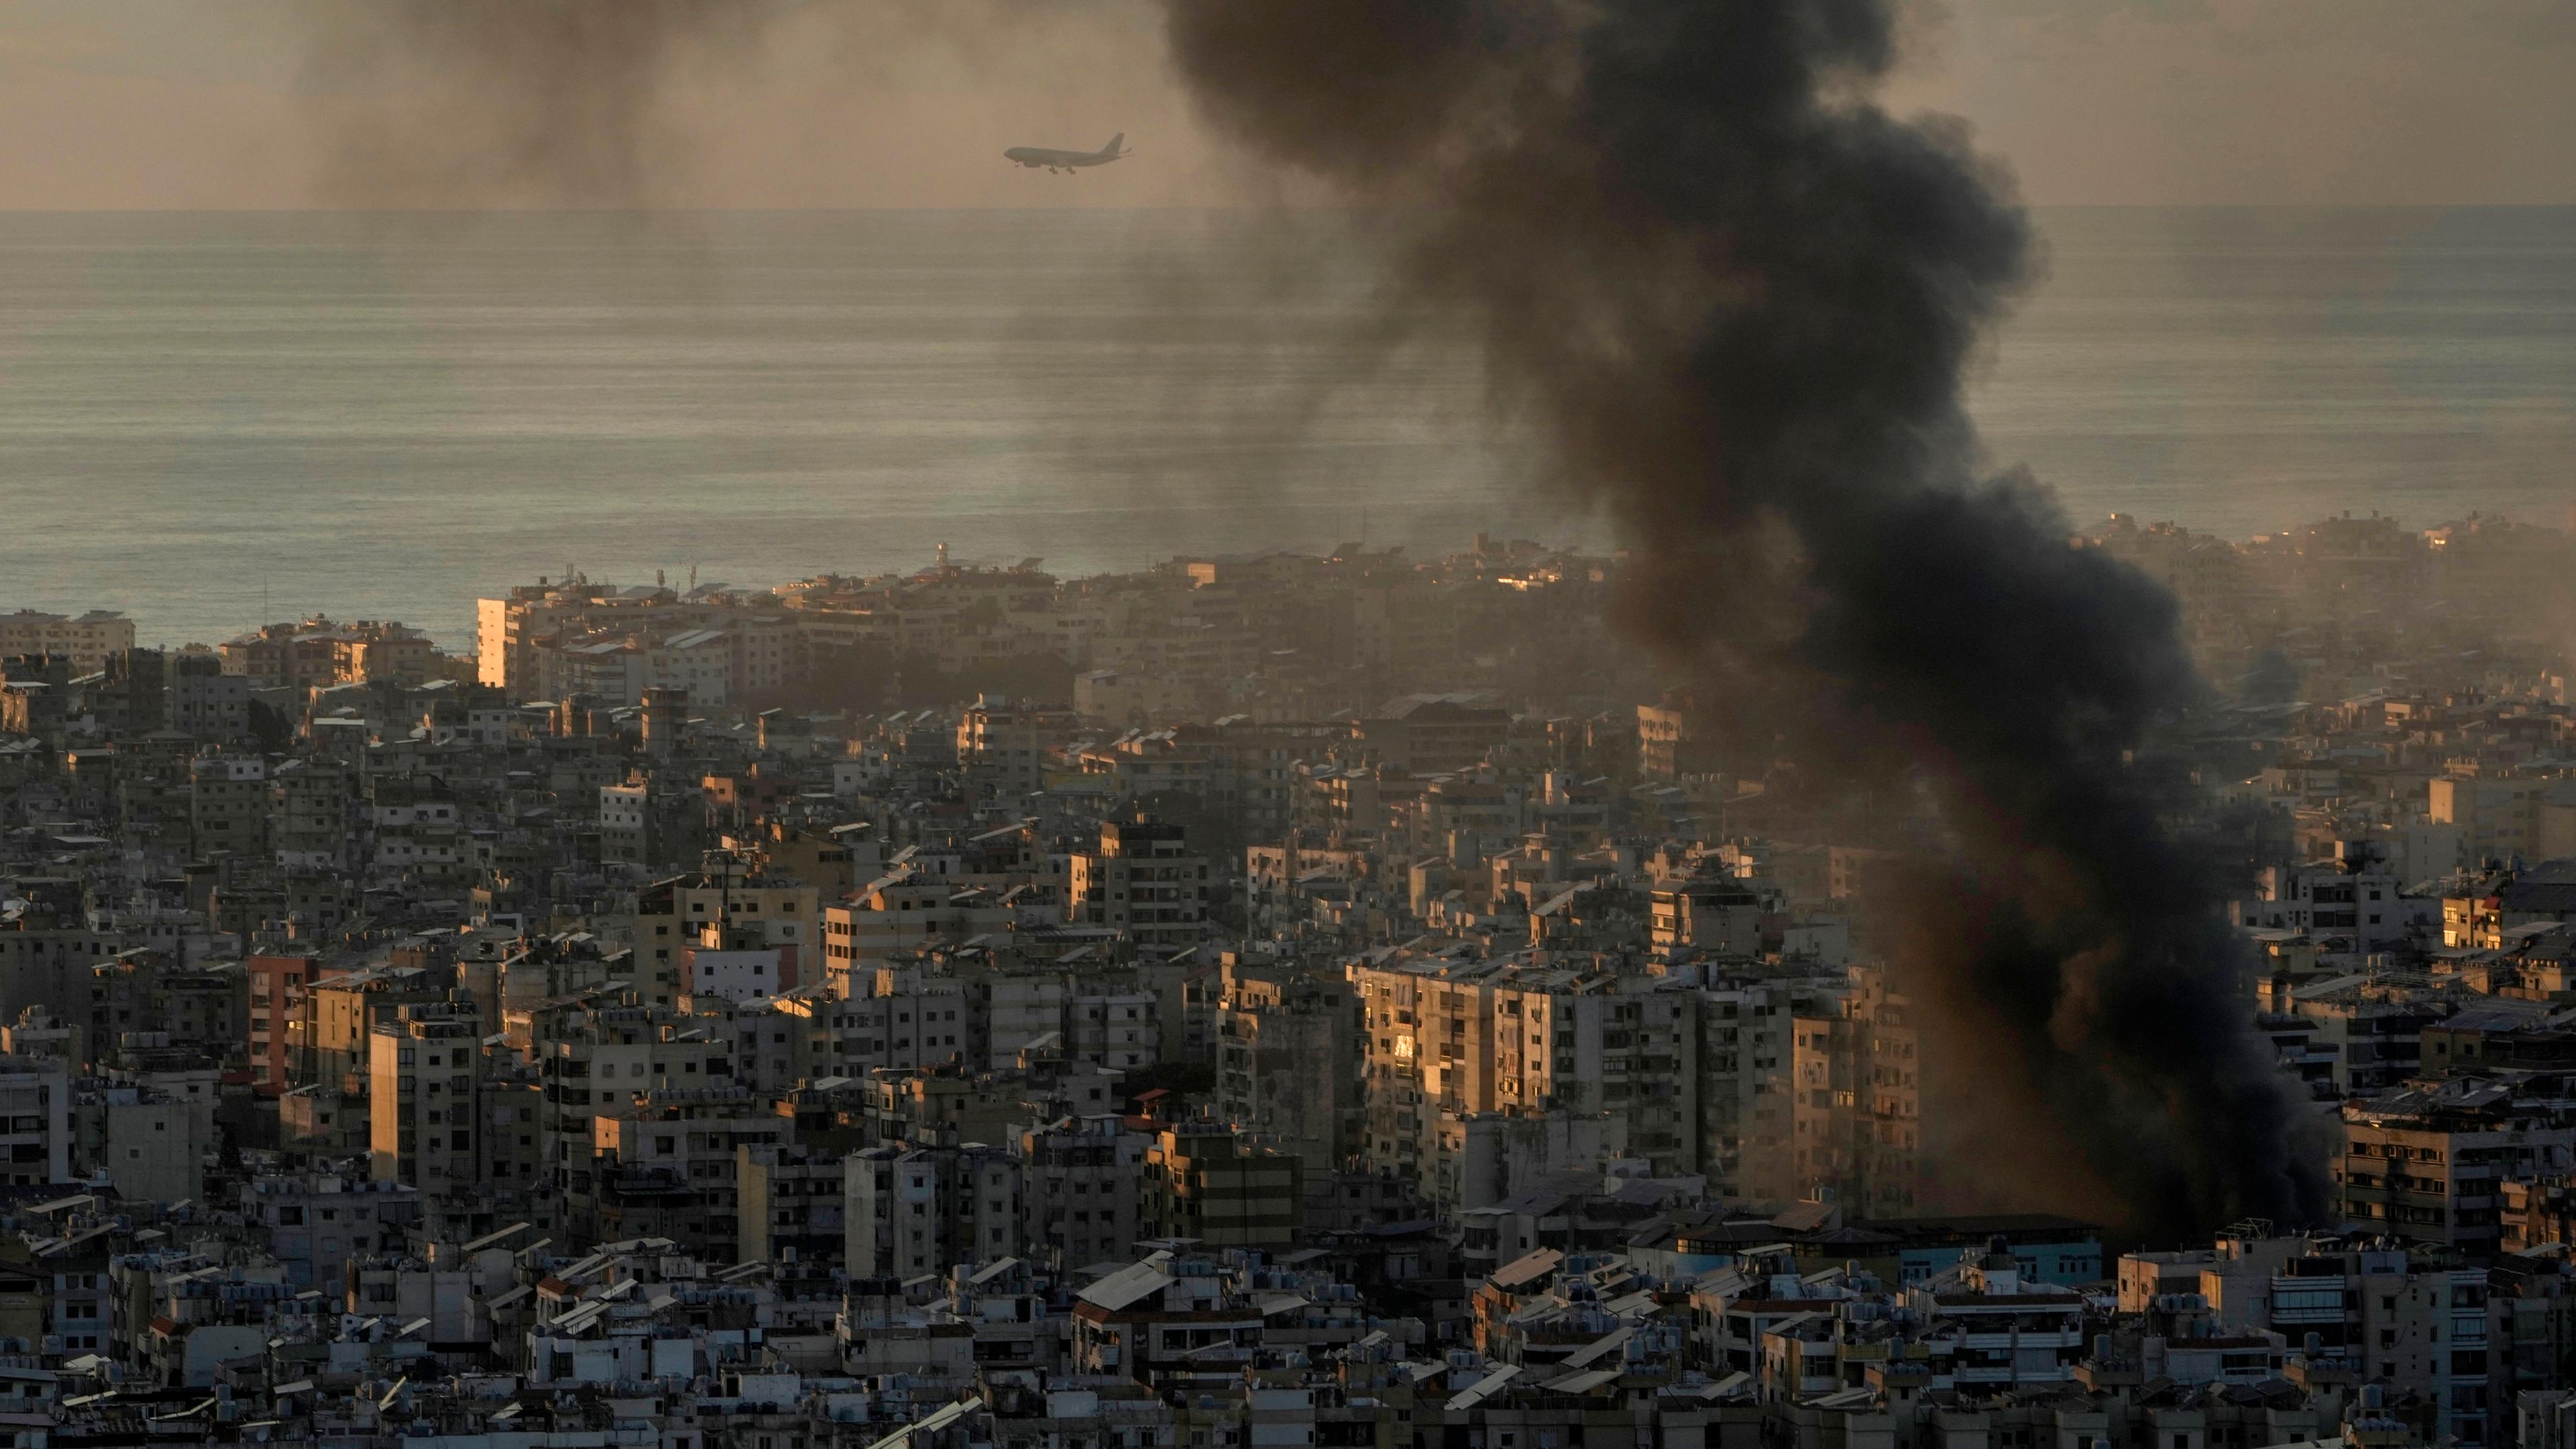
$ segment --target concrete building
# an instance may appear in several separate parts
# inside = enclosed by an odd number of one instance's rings
[[[735,1175],[739,1262],[839,1263],[846,1249],[845,1174],[841,1153],[774,1144],[738,1145]]]
[[[961,712],[957,729],[957,763],[967,776],[1002,798],[1020,797],[1036,792],[1043,782],[1047,752],[1072,734],[1077,721],[1073,709],[980,694],[974,703]]]
[[[645,1093],[731,1086],[734,1079],[732,1045],[708,1030],[705,1022],[627,992],[625,1000],[567,1003],[530,1025],[543,1104],[539,1126],[544,1182],[563,1191],[590,1192],[598,1137],[597,1119]]]
[[[954,1148],[876,1147],[855,1153],[844,1160],[845,1266],[850,1275],[910,1278],[1008,1255],[1019,1236],[1021,1215],[1020,1163],[1007,1146],[968,1145]]]
[[[1113,1114],[1069,1116],[1023,1130],[1018,1138],[1024,1174],[1022,1252],[1058,1271],[1128,1258],[1145,1235],[1140,1223],[1142,1172],[1155,1138],[1126,1128],[1123,1119]]]
[[[135,624],[124,613],[96,609],[74,616],[23,609],[0,614],[0,658],[44,654],[58,655],[69,660],[76,673],[86,674],[104,669],[111,654],[136,648]]]
[[[246,859],[268,855],[268,788],[266,762],[256,757],[201,756],[191,762],[190,830],[193,855],[229,853]]]
[[[2391,870],[2337,866],[2275,867],[2263,871],[2254,898],[2236,903],[2231,909],[2239,925],[2248,930],[2291,931],[2305,934],[2336,951],[2360,956],[2387,951],[2408,939],[2409,928],[2423,923],[2402,896],[2404,881]]]
[[[22,1186],[65,1182],[72,1179],[72,1101],[68,1075],[61,1061],[0,1056],[0,1120],[5,1120],[5,1130],[0,1130],[0,1171],[8,1184]]]
[[[312,1046],[308,994],[327,975],[340,974],[310,951],[249,956],[243,963],[248,980],[248,1052],[254,1090],[264,1097],[276,1097],[295,1084],[294,1068]]]
[[[271,773],[268,837],[277,864],[292,869],[337,872],[351,867],[351,843],[359,834],[353,829],[354,781],[348,768],[334,760],[307,759],[290,762]],[[317,921],[318,927],[336,925],[337,921]]]
[[[483,1180],[481,1021],[470,1000],[404,1005],[369,1029],[370,1174],[378,1181],[398,1182],[432,1196],[474,1192]]]
[[[1359,1042],[1361,1009],[1350,982],[1338,974],[1238,957],[1228,959],[1219,1016],[1215,1101],[1220,1118],[1304,1159],[1310,1177],[1335,1171],[1359,1151],[1366,1119]]]
[[[1208,858],[1190,853],[1184,832],[1178,825],[1113,821],[1102,824],[1098,848],[1072,856],[1068,896],[1070,908],[1077,920],[1122,931],[1139,945],[1174,951],[1198,944],[1205,934],[1211,878]]]
[[[745,1149],[783,1145],[793,1124],[758,1094],[730,1085],[647,1090],[599,1109],[593,1117],[592,1153],[587,1177],[576,1179],[566,1195],[568,1212],[578,1226],[603,1241],[668,1237],[690,1255],[711,1262],[727,1262],[740,1246],[738,1172]]]
[[[223,673],[220,659],[210,654],[181,654],[168,661],[168,726],[201,741],[223,744],[244,743],[252,738],[249,726],[250,682],[244,677]]]
[[[710,953],[709,971],[727,965],[723,956],[763,952],[762,961],[731,962],[725,978],[742,977],[735,985],[749,985],[752,964],[764,964],[762,995],[789,989],[811,975],[825,939],[818,888],[800,880],[746,872],[740,862],[712,856],[716,867],[659,880],[638,891],[633,933],[639,982],[654,1005],[671,1005],[683,989],[687,956],[693,951]]]
[[[2543,809],[2550,799],[2550,782],[2536,775],[2506,774],[2436,777],[2427,782],[2427,816],[2432,824],[2458,828],[2461,836],[2461,852],[2464,862],[2539,860],[2535,851],[2543,822]]]
[[[2412,1252],[2383,1240],[2271,1237],[2249,1228],[2220,1235],[2212,1249],[2126,1255],[2119,1262],[2120,1307],[2175,1343],[2243,1343],[2251,1335],[2308,1347],[2309,1363],[2333,1363],[2365,1382],[2409,1385],[2423,1395],[2423,1409],[2437,1436],[2455,1435],[2464,1442],[2495,1442],[2497,1420],[2510,1404],[2490,1389],[2509,1376],[2513,1343],[2517,1296],[2491,1292],[2489,1275],[2438,1249]]]
[[[2344,1148],[2335,1173],[2340,1214],[2355,1230],[2383,1232],[2412,1241],[2447,1244],[2477,1259],[2489,1258],[2501,1247],[2504,1180],[2553,1176],[2576,1168],[2576,1130],[2551,1103],[2523,1098],[2510,1078],[2460,1075],[2438,1081],[2413,1083],[2343,1105]]]
[[[140,1202],[175,1202],[203,1198],[207,1157],[216,1145],[206,1130],[211,1120],[202,1103],[192,1103],[155,1089],[125,1084],[108,1084],[81,1091],[73,1113],[75,1165],[93,1182],[103,1175],[123,1199]]]
[[[407,1229],[422,1221],[423,1197],[416,1189],[399,1183],[346,1179],[331,1173],[263,1178],[244,1185],[241,1207],[244,1216],[267,1231],[271,1251],[285,1269],[287,1283],[338,1292],[346,1264],[354,1258],[401,1249]]]
[[[1211,1121],[1163,1129],[1146,1154],[1141,1177],[1139,1224],[1149,1238],[1188,1238],[1211,1250],[1230,1247],[1277,1247],[1292,1243],[1302,1222],[1304,1170],[1299,1156],[1255,1146],[1232,1129]]]
[[[257,687],[281,687],[298,693],[335,685],[380,682],[409,687],[423,683],[432,673],[435,649],[426,636],[398,622],[366,620],[343,624],[318,615],[301,621],[268,625],[218,644],[216,652],[224,673],[245,679]]]

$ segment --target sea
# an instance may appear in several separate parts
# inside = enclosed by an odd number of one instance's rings
[[[467,648],[475,598],[542,577],[750,585],[920,567],[944,544],[955,559],[1077,574],[1137,567],[1181,553],[1363,544],[1445,553],[1479,532],[1608,547],[1609,526],[1551,484],[1524,430],[1492,408],[1474,338],[1452,320],[1411,314],[1383,287],[1375,232],[1350,217],[1060,210],[761,214],[0,214],[0,609],[125,609],[147,642],[209,641],[290,616],[399,619]],[[2576,493],[2576,210],[2117,209],[2042,210],[2045,271],[1977,360],[1970,396],[1993,465],[2031,468],[2079,526],[2117,512],[2242,538],[2349,509],[2426,525],[2479,511],[2568,526]]]

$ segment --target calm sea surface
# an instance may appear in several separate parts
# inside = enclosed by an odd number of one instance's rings
[[[1383,305],[1363,253],[1334,222],[1260,223],[1206,214],[985,213],[427,217],[0,214],[0,607],[127,608],[148,640],[209,639],[298,612],[404,619],[465,645],[475,595],[573,566],[595,578],[758,581],[916,565],[942,540],[967,561],[1042,558],[1063,573],[1133,566],[1180,551],[1361,540],[1445,550],[1476,529],[1598,542],[1603,530],[1529,482],[1529,452],[1483,416],[1479,362],[1462,338],[1431,336],[1390,351],[1368,343]],[[2347,507],[2428,523],[2477,509],[2564,522],[2576,488],[2576,211],[2099,211],[2045,212],[2051,270],[1980,369],[1974,399],[1996,461],[2029,463],[2083,520],[2120,510],[2242,536]]]

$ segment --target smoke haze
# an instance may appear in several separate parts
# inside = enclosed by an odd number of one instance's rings
[[[2072,547],[2051,496],[2023,477],[1982,477],[1960,399],[1962,367],[2032,271],[2032,242],[2006,177],[1951,122],[1891,120],[1864,97],[1897,59],[1893,16],[1879,0],[1404,0],[1176,0],[1169,10],[1172,53],[1211,124],[1257,152],[1417,219],[1403,271],[1413,294],[1465,309],[1481,328],[1498,404],[1538,430],[1564,483],[1603,502],[1642,554],[1630,623],[1711,681],[1756,757],[1787,739],[1818,778],[1886,801],[1928,787],[1945,847],[1908,872],[1900,984],[1941,1025],[1923,1118],[1963,1125],[1926,1148],[1956,1195],[2089,1211],[2144,1232],[2189,1232],[2248,1212],[2311,1221],[2322,1206],[2322,1176],[2300,1139],[2304,1114],[2247,1021],[2236,945],[2217,915],[2218,890],[2157,823],[2153,799],[2124,763],[2155,719],[2195,691],[2168,597],[2137,573]]]
[[[1932,22],[1890,84],[1905,104],[1967,114],[2043,204],[2565,204],[2576,197],[2576,27],[2564,0],[2477,0],[2474,25],[2417,0],[2274,0],[2230,4],[2124,0],[1977,0]],[[1159,6],[1139,0],[737,0],[741,14],[781,10],[757,53],[702,66],[698,39],[679,48],[676,81],[644,115],[661,148],[639,157],[645,193],[657,203],[691,208],[1193,206],[1223,200],[1221,163],[1162,62]],[[471,54],[436,40],[405,56],[415,0],[0,0],[0,132],[30,142],[0,151],[0,209],[241,209],[573,205],[522,179],[515,191],[459,162],[500,119],[470,73],[431,74],[428,56]],[[1036,187],[1000,168],[994,152],[1010,143],[1093,145],[1123,129],[1151,163]],[[439,125],[376,172],[363,141],[396,139],[386,122],[405,113]],[[1009,21],[970,53],[938,37],[985,13]],[[518,107],[572,116],[574,92]],[[865,45],[834,40],[854,20]]]
[[[636,205],[650,200],[672,152],[686,141],[662,115],[666,88],[757,47],[787,9],[779,0],[391,0],[355,6],[335,0],[312,7],[316,36],[309,63],[318,94],[360,91],[380,103],[342,119],[324,180],[329,191],[354,201],[540,199],[574,205]]]
[[[315,150],[314,184],[331,205],[367,209],[645,209],[851,205],[854,192],[882,204],[944,191],[1012,205],[1131,204],[1147,199],[1136,168],[1109,168],[1055,185],[1006,165],[999,152],[1013,143],[1093,148],[1114,131],[1153,136],[1160,185],[1206,184],[1204,157],[1187,144],[1181,100],[1161,81],[1154,11],[1140,0],[1069,6],[1038,0],[295,0],[302,38],[298,88]]]

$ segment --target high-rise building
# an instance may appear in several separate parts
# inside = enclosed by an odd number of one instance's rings
[[[376,1021],[370,1032],[369,1080],[372,1177],[380,1181],[397,1181],[433,1196],[478,1191],[484,1178],[480,1168],[481,1022],[470,1000],[458,999],[445,1002],[402,1005],[390,1019]]]
[[[960,1263],[986,1261],[1010,1255],[1020,1236],[1021,1164],[1008,1148],[972,1144],[953,1148],[880,1147],[863,1150],[844,1159],[845,1266],[850,1275],[908,1278],[939,1272]]]
[[[1077,920],[1126,932],[1138,945],[1173,950],[1194,946],[1204,937],[1211,874],[1207,858],[1190,853],[1184,830],[1176,825],[1144,821],[1103,823],[1097,849],[1072,856],[1069,892],[1072,912]]]

